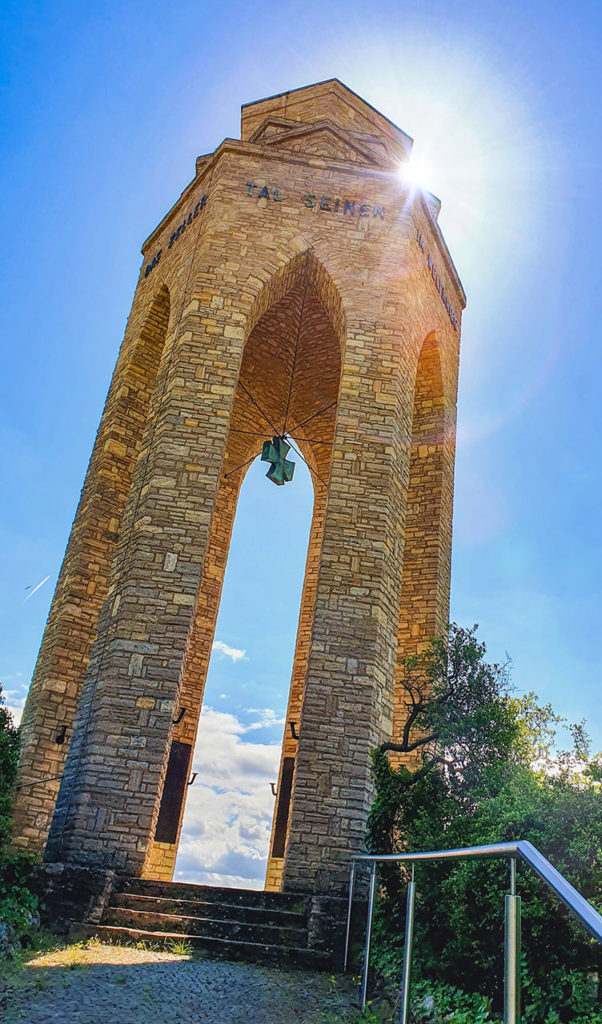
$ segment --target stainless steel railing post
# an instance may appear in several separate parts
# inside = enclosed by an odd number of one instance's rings
[[[356,862],[352,861],[349,884],[348,907],[344,953],[343,972],[344,974],[347,970],[350,936],[351,921],[352,913],[352,905],[354,890]]]
[[[368,978],[371,935],[375,891],[376,873],[376,863],[372,862],[371,869],[369,893],[368,910],[365,945],[361,984],[360,1005],[362,1010],[365,1008],[366,1002]]]
[[[510,894],[505,896],[504,988],[504,1024],[519,1024],[521,1013],[521,989],[520,966],[521,944],[521,902],[520,897],[516,895],[516,859],[512,858],[510,862]]]
[[[412,863],[412,874],[408,887],[406,911],[403,970],[401,992],[401,1005],[400,1024],[408,1024],[411,975],[411,963],[413,942],[414,922],[415,892],[414,865]]]

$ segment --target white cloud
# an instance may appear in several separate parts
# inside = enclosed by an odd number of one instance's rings
[[[19,725],[22,717],[22,713],[25,702],[26,694],[26,686],[19,681],[25,678],[22,672],[18,671],[7,675],[0,676],[0,691],[3,701],[3,705],[12,715],[15,725]],[[10,682],[18,684],[17,688],[8,688],[6,684]]]
[[[228,657],[235,663],[244,658],[246,654],[246,650],[234,648],[220,640],[215,640],[212,645],[212,651],[218,652],[222,656]]]
[[[259,720],[253,722],[245,727],[243,731],[246,732],[253,731],[264,728],[268,728],[274,726],[284,725],[285,721],[285,717],[277,717],[276,712],[272,709],[267,708],[263,709],[245,708],[245,712],[252,713],[260,715]]]
[[[13,696],[12,698],[6,700],[4,704],[5,709],[12,715],[15,726],[17,726],[21,723],[22,714],[25,702],[25,696],[15,700]]]
[[[263,888],[274,803],[269,783],[277,780],[281,745],[249,742],[241,738],[252,728],[242,724],[234,715],[207,708],[202,712],[192,770],[198,772],[197,779],[188,791],[185,816],[174,878],[178,881],[193,881],[198,883],[253,888]],[[259,724],[272,724],[277,720],[274,712],[264,708]]]

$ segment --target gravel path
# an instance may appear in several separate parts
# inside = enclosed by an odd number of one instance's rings
[[[307,971],[286,971],[275,968],[193,958],[186,956],[96,943],[85,946],[71,946],[49,953],[36,955],[20,968],[0,965],[0,1020],[5,1024],[290,1024],[328,1024],[339,1020],[353,1004],[355,991],[347,979]]]

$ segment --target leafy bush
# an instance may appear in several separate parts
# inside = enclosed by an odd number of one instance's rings
[[[32,859],[24,855],[10,857],[3,854],[11,829],[11,811],[14,781],[16,776],[19,748],[19,737],[10,714],[5,707],[0,685],[0,958],[10,955],[20,948],[21,940],[30,937],[39,926],[38,901],[28,886],[33,867]]]
[[[376,793],[368,828],[368,851],[375,853],[444,849],[523,839],[530,840],[591,903],[602,908],[602,802],[600,798],[600,756],[592,757],[583,724],[572,727],[572,750],[556,752],[553,742],[560,719],[531,694],[519,699],[511,694],[505,666],[488,665],[474,631],[454,626],[421,657],[408,660],[402,685],[411,721],[399,744],[387,744],[372,754]],[[415,865],[417,889],[414,969],[418,993],[423,980],[431,992],[437,991],[442,1015],[452,1012],[450,978],[466,995],[455,994],[455,1022],[488,1020],[489,1005],[500,1011],[502,998],[504,893],[508,891],[508,862],[466,860]],[[519,891],[523,901],[524,1021],[529,1024],[595,1023],[602,1019],[593,976],[602,970],[601,947],[588,937],[527,867],[519,870]],[[406,870],[390,864],[380,869],[382,897],[375,921],[374,961],[382,976],[398,983],[405,915]],[[405,764],[391,765],[388,753],[405,755]]]
[[[25,855],[8,858],[0,858],[0,958],[11,955],[20,948],[21,941],[31,938],[39,927],[38,898],[28,887],[33,869],[33,861]]]
[[[11,715],[4,705],[4,699],[2,695],[2,688],[0,684],[0,855],[2,852],[10,835],[11,823],[11,811],[13,795],[13,788],[16,775],[19,752],[19,737]]]
[[[412,1024],[489,1024],[498,1021],[498,1017],[492,1014],[490,1000],[477,994],[467,994],[452,985],[441,984],[435,985],[422,981],[413,986],[411,1005]]]

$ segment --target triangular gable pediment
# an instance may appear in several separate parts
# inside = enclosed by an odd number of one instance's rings
[[[299,122],[288,119],[277,117],[267,117],[250,137],[249,141],[254,143],[259,142],[263,143],[266,139],[270,139],[274,136],[299,128]]]
[[[383,165],[380,156],[382,149],[386,150],[384,165],[404,163],[409,157],[412,144],[410,137],[372,106],[337,79],[330,79],[325,81],[285,92],[243,105],[241,115],[241,140],[248,141],[255,137],[266,120],[281,119],[301,125],[309,126],[324,120],[346,133],[361,147],[364,140],[379,166]],[[285,134],[281,130],[273,134]]]
[[[370,150],[360,145],[345,132],[327,121],[321,121],[310,124],[301,124],[278,118],[267,118],[256,131],[250,141],[308,155],[322,157],[374,167],[382,164]]]

